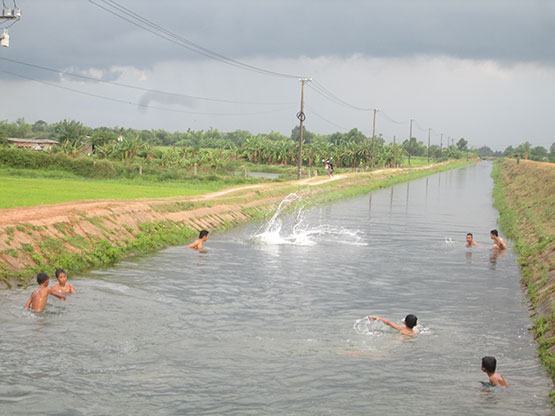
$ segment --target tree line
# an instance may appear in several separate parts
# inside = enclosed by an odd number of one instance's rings
[[[290,137],[278,132],[254,134],[244,130],[223,132],[216,129],[179,131],[171,132],[161,129],[142,130],[119,127],[112,128],[106,127],[91,128],[78,121],[66,120],[50,124],[41,120],[31,124],[21,118],[14,122],[0,121],[0,142],[8,137],[27,138],[46,138],[56,140],[60,143],[54,151],[78,156],[83,154],[83,148],[87,148],[89,155],[97,158],[124,161],[133,161],[139,159],[156,163],[162,166],[185,168],[195,165],[217,168],[229,160],[246,161],[259,164],[286,165],[296,165],[298,150],[299,126],[293,128]],[[336,167],[357,168],[391,167],[400,166],[406,159],[410,163],[412,157],[428,157],[433,160],[468,157],[471,152],[466,139],[462,138],[455,144],[445,147],[433,145],[429,148],[422,142],[413,137],[398,143],[386,144],[383,137],[368,138],[356,128],[344,133],[320,134],[304,130],[303,166],[321,166],[321,160],[332,158]]]

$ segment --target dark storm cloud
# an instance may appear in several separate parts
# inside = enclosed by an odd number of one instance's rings
[[[417,55],[442,55],[473,59],[489,59],[507,63],[532,61],[550,65],[555,63],[555,3],[547,0],[514,1],[508,0],[423,1],[415,0],[380,1],[300,0],[192,0],[188,1],[166,0],[117,0],[122,4],[180,34],[204,46],[233,57],[278,57],[293,58],[301,56],[315,57],[324,55],[347,56],[358,54],[373,57],[401,57]],[[12,48],[0,50],[0,55],[61,68],[86,69],[128,65],[148,69],[158,62],[174,60],[195,60],[203,58],[161,39],[111,15],[84,0],[19,0],[24,18],[12,28]],[[20,72],[54,80],[56,75],[20,67]],[[0,69],[7,66],[0,60]]]

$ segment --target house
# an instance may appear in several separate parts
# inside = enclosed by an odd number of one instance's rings
[[[54,140],[39,138],[32,139],[18,138],[8,138],[7,140],[9,144],[14,145],[19,148],[24,148],[41,151],[47,151],[60,144]]]

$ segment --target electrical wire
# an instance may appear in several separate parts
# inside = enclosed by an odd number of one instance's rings
[[[92,77],[61,70],[41,65],[21,61],[4,57],[0,57],[1,60],[29,67],[72,77],[120,87],[128,88],[145,92],[150,92],[158,94],[192,99],[213,102],[236,104],[261,105],[290,105],[295,103],[289,102],[267,102],[245,101],[240,101],[205,97],[186,94],[146,88],[124,83],[112,81],[108,81]]]
[[[307,106],[306,105],[307,110],[309,110],[308,116],[309,114],[309,117],[312,113],[314,115],[321,120],[341,130],[348,131],[349,129],[330,120],[314,111],[311,107]]]
[[[312,83],[307,84],[311,88],[318,93],[318,94],[332,102],[345,107],[350,108],[354,110],[366,112],[372,111],[372,109],[370,108],[359,107],[348,102],[339,97],[328,89],[320,82],[317,80],[312,80]]]
[[[392,123],[399,125],[405,125],[409,122],[405,121],[403,122],[395,120],[382,110],[378,110],[378,115],[382,115],[386,118],[385,119]]]
[[[284,78],[295,79],[302,78],[302,76],[270,70],[236,60],[202,46],[155,23],[113,0],[88,0],[88,2],[101,9],[111,14],[159,37],[174,43],[186,49],[204,56],[235,67],[261,74]],[[97,2],[101,2],[105,5],[103,5]]]
[[[267,114],[281,112],[286,110],[290,110],[294,107],[290,106],[284,108],[259,112],[241,113],[232,113],[210,112],[198,112],[174,109],[166,107],[154,106],[140,103],[106,96],[88,92],[40,80],[12,72],[4,69],[0,69],[1,72],[24,79],[32,81],[53,87],[79,94],[87,96],[124,104],[135,106],[143,108],[169,112],[193,115],[227,116],[246,116]]]

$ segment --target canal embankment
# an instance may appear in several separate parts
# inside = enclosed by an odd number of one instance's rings
[[[538,343],[539,356],[554,381],[555,379],[555,177],[555,164],[527,161],[503,160],[496,162],[492,175],[494,179],[494,202],[500,214],[499,222],[503,232],[514,241],[514,247],[517,253],[522,274],[522,282],[526,288],[531,303],[534,335]],[[550,396],[555,402],[555,391]]]
[[[246,222],[267,217],[273,212],[277,203],[289,193],[296,192],[303,196],[303,203],[321,203],[355,195],[435,173],[468,165],[471,161],[452,161],[416,168],[383,169],[375,171],[338,175],[332,178],[314,177],[297,181],[266,183],[243,186],[201,196],[146,199],[130,201],[109,200],[80,202],[43,206],[0,210],[0,282],[7,287],[28,284],[37,271],[62,267],[75,273],[92,268],[108,266],[125,257],[144,254],[172,245],[182,244],[195,236],[199,229],[222,230]]]

